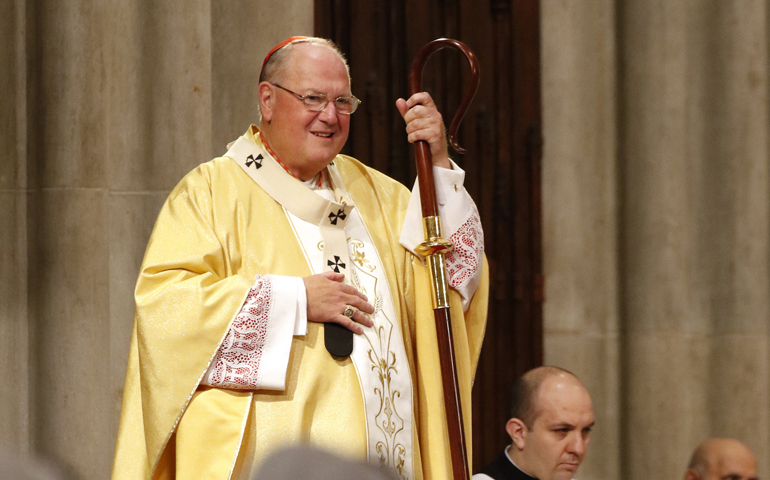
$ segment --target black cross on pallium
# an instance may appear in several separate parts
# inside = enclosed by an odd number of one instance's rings
[[[339,209],[337,213],[333,213],[333,212],[329,214],[329,218],[332,225],[336,225],[337,223],[337,219],[344,220],[345,220],[346,216],[345,212],[343,209]]]
[[[334,262],[331,261],[333,260],[328,260],[328,266],[337,273],[340,273],[340,268],[344,269],[346,268],[345,263],[344,263],[340,261],[340,257],[335,255],[334,258]]]
[[[252,154],[247,157],[246,166],[249,167],[253,164],[257,170],[258,169],[261,168],[263,156],[260,153],[255,159]]]

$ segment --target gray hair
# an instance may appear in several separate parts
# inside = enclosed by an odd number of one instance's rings
[[[316,37],[309,37],[294,41],[275,51],[266,62],[260,74],[259,81],[260,83],[264,81],[271,83],[275,83],[282,80],[288,72],[290,55],[296,46],[303,44],[319,45],[330,49],[337,54],[340,59],[344,64],[348,78],[349,84],[351,83],[350,71],[348,63],[338,45],[332,41],[324,38]],[[257,107],[259,119],[261,122],[261,106],[259,102]]]

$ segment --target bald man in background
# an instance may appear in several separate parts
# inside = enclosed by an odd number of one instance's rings
[[[735,439],[723,438],[712,438],[699,445],[694,452],[691,459],[684,480],[758,480],[756,459],[753,453],[746,445]]]
[[[585,457],[594,423],[594,415],[590,395],[579,379],[569,371],[557,367],[545,366],[528,371],[514,383],[511,393],[511,417],[505,425],[512,442],[497,458],[479,473],[473,476],[473,480],[570,480]]]

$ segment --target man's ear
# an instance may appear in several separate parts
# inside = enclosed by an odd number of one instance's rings
[[[510,437],[514,446],[519,450],[523,450],[525,446],[528,428],[523,421],[517,418],[511,418],[506,424],[506,430]]]
[[[275,99],[273,87],[267,82],[261,82],[258,87],[258,94],[260,105],[260,109],[262,117],[266,122],[271,122]]]
[[[701,480],[700,474],[695,470],[693,469],[688,469],[685,475],[684,480]]]

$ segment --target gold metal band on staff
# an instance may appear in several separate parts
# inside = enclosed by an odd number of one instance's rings
[[[431,281],[431,286],[433,305],[433,309],[442,308],[449,308],[448,281],[446,277],[445,260],[444,255],[452,251],[454,247],[452,243],[441,236],[441,222],[439,216],[423,217],[423,223],[424,235],[427,240],[415,248],[415,252],[427,258]]]

